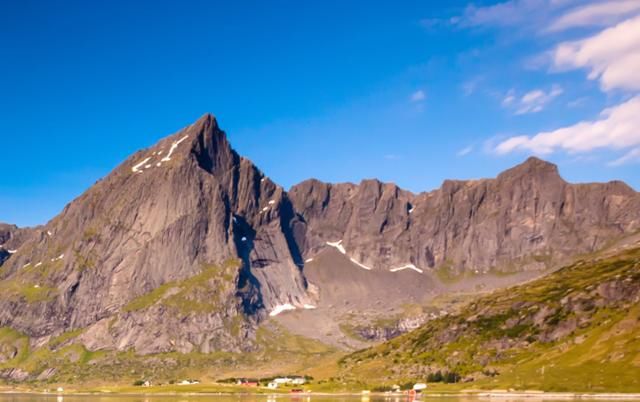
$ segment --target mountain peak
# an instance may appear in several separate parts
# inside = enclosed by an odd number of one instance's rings
[[[218,125],[217,120],[213,114],[209,113],[205,113],[192,124],[191,126],[195,128],[204,129],[212,128],[217,129]]]
[[[557,165],[533,156],[531,156],[522,163],[504,171],[498,177],[498,179],[518,178],[525,177],[533,177],[545,179],[557,179],[562,180],[559,173]]]
[[[192,144],[192,152],[196,157],[200,166],[206,170],[212,171],[218,167],[226,166],[228,168],[239,162],[239,157],[231,147],[227,139],[225,132],[219,128],[216,118],[210,113],[206,113],[185,130],[190,136],[192,132],[194,137]]]
[[[557,165],[554,164],[539,158],[535,156],[529,156],[521,165],[536,167],[552,168],[557,170]]]

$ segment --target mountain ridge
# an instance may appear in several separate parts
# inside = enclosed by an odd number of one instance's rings
[[[91,350],[135,350],[140,353],[235,351],[255,349],[256,330],[261,323],[287,310],[331,309],[327,293],[344,294],[343,270],[335,270],[331,277],[316,275],[323,283],[309,282],[304,267],[326,249],[336,249],[351,269],[389,271],[398,276],[397,287],[406,281],[405,274],[416,274],[414,296],[433,293],[439,278],[489,278],[493,275],[523,272],[543,273],[581,254],[596,251],[608,242],[640,229],[640,195],[624,183],[572,184],[563,181],[555,165],[533,157],[489,180],[445,180],[441,188],[416,194],[374,179],[351,183],[328,184],[311,178],[286,191],[233,149],[213,116],[208,113],[194,123],[132,155],[67,206],[46,225],[27,229],[8,227],[3,231],[7,247],[0,263],[0,327],[10,327],[28,335],[34,347],[41,347],[63,332],[82,331],[76,338]],[[379,300],[397,306],[403,300]],[[362,297],[375,289],[365,288]]]

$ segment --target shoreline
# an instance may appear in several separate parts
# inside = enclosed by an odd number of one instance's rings
[[[163,397],[172,396],[192,396],[212,397],[221,396],[254,397],[258,396],[267,397],[292,397],[296,398],[305,397],[359,397],[365,401],[373,397],[387,398],[392,397],[408,397],[404,392],[388,393],[336,392],[312,392],[299,393],[273,392],[269,393],[233,392],[114,392],[107,391],[103,392],[72,391],[58,392],[49,392],[22,390],[0,390],[0,395],[31,395],[54,396],[104,396],[110,397],[127,396]],[[446,398],[456,397],[461,398],[494,399],[507,399],[518,398],[536,400],[634,400],[640,400],[640,393],[614,393],[608,392],[598,393],[576,392],[549,392],[533,390],[521,391],[508,391],[496,390],[492,391],[472,390],[463,390],[452,392],[426,392],[421,394],[415,399]]]

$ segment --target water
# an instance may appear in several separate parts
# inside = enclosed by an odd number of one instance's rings
[[[183,395],[167,396],[127,395],[112,395],[108,396],[98,395],[69,395],[61,396],[53,394],[49,395],[15,394],[0,394],[0,402],[120,402],[410,402],[407,398],[398,396],[389,398],[372,396],[371,398],[367,398],[342,396],[315,396],[311,397],[306,395],[294,396],[285,395],[271,396],[262,395],[248,396],[204,396]],[[446,398],[448,402],[462,402],[461,399],[453,398]]]
[[[373,396],[369,398],[364,398],[353,396],[330,396],[282,395],[275,396],[259,395],[231,396],[207,396],[183,395],[163,396],[141,395],[66,395],[62,396],[53,394],[45,395],[21,394],[0,394],[0,402],[121,402],[410,402],[405,396],[394,396],[389,398]],[[447,402],[463,402],[458,398],[441,398],[447,400]],[[437,400],[435,398],[429,400]]]
[[[0,402],[411,402],[406,396],[391,396],[387,397],[381,396],[362,397],[356,396],[319,396],[297,395],[280,395],[276,396],[258,395],[232,396],[207,396],[183,395],[163,396],[141,395],[66,395],[62,396],[53,394],[45,395],[23,394],[0,394]],[[428,401],[449,402],[468,402],[475,399],[466,397],[432,397],[422,398]],[[514,402],[506,399],[500,402]],[[527,402],[533,402],[531,398],[527,398]]]
[[[297,395],[280,395],[276,396],[258,395],[231,396],[179,395],[166,396],[144,395],[57,395],[53,394],[45,395],[23,394],[0,394],[0,402],[412,402],[407,396],[373,396],[369,397],[351,396],[319,396]],[[490,399],[481,398],[470,396],[429,396],[428,394],[413,402],[481,402],[490,401]],[[514,397],[502,397],[491,400],[502,402],[558,402],[558,399],[545,399],[541,397]],[[621,402],[621,399],[615,398],[610,400],[598,398],[597,402]]]

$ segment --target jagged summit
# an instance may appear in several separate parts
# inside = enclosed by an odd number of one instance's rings
[[[498,179],[506,180],[521,179],[523,178],[529,180],[541,180],[564,181],[560,175],[557,165],[533,156],[531,156],[522,163],[499,174]]]

